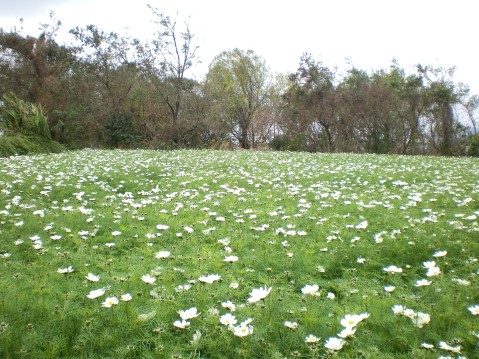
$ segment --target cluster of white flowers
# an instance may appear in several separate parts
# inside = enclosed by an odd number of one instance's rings
[[[416,312],[413,310],[405,307],[401,305],[394,305],[391,309],[395,315],[402,315],[409,318],[416,327],[421,328],[430,322],[431,318],[429,314],[421,312]]]

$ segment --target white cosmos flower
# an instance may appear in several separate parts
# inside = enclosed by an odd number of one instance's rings
[[[57,272],[61,274],[66,274],[70,273],[74,271],[74,268],[71,266],[64,268],[58,268]]]
[[[421,342],[421,347],[422,347],[426,349],[433,349],[434,347],[434,345],[429,343],[424,343],[426,342],[422,343]]]
[[[342,339],[340,339],[335,337],[331,337],[326,341],[325,346],[326,348],[334,351],[338,351],[341,350],[346,342]]]
[[[472,314],[473,315],[479,315],[479,305],[476,305],[468,307],[468,309]]]
[[[167,251],[160,251],[155,254],[155,258],[160,259],[169,257],[171,254],[171,252]]]
[[[356,328],[354,327],[345,327],[341,332],[337,334],[339,337],[344,339],[350,337],[351,337],[355,334]]]
[[[89,274],[84,277],[87,279],[91,282],[98,282],[100,280],[100,276],[99,275],[95,275],[92,273],[87,273]]]
[[[226,313],[220,317],[220,323],[227,326],[234,325],[237,323],[237,319],[230,313]]]
[[[384,290],[389,293],[393,292],[396,288],[397,287],[391,286],[386,286],[385,285]]]
[[[214,282],[219,280],[221,277],[220,275],[214,274],[210,274],[212,275],[202,276],[197,279],[201,282],[210,284]]]
[[[460,353],[461,349],[461,345],[460,347],[459,345],[454,347],[449,345],[445,342],[444,341],[440,341],[439,346],[440,349],[453,352],[456,353]]]
[[[421,279],[416,281],[415,287],[428,286],[432,284],[432,281],[430,281],[426,279]]]
[[[266,285],[265,287],[253,289],[250,293],[250,298],[248,298],[248,302],[251,303],[253,303],[263,299],[267,297],[270,292],[272,288],[272,287],[267,288]]]
[[[147,284],[153,284],[156,280],[156,278],[152,277],[148,274],[146,274],[141,277],[142,281],[146,283]]]
[[[108,308],[112,307],[113,305],[117,305],[119,302],[119,300],[115,297],[107,297],[103,303],[102,304],[103,307]]]
[[[331,300],[335,300],[336,298],[335,294],[331,292],[328,292],[327,294],[327,298]]]
[[[437,276],[441,274],[441,269],[440,271],[439,267],[429,267],[427,271],[426,276],[430,277]]]
[[[433,254],[433,256],[437,258],[439,257],[443,257],[447,255],[447,251],[445,250],[443,251],[438,251]]]
[[[403,313],[406,308],[404,306],[400,305],[395,305],[390,309],[392,309],[394,314],[397,315],[403,314]]]
[[[229,301],[221,303],[222,307],[226,308],[233,312],[236,310],[236,305],[231,302],[232,301]]]
[[[240,337],[244,337],[253,334],[253,326],[251,325],[246,325],[242,323],[242,324],[233,328],[233,334]]]
[[[112,234],[112,236],[117,236],[121,235],[121,231],[113,231]]]
[[[284,324],[284,326],[290,329],[293,329],[294,330],[298,328],[298,324],[297,322],[285,321]]]
[[[127,302],[132,300],[132,297],[130,293],[126,293],[126,294],[121,295],[121,300]]]
[[[416,327],[421,328],[430,322],[431,318],[429,314],[420,312],[416,312],[411,320]]]
[[[384,268],[383,269],[384,272],[393,273],[402,273],[403,269],[396,266],[392,265]]]
[[[97,298],[101,296],[105,293],[105,289],[104,288],[100,288],[100,289],[93,290],[86,296],[90,299],[94,299]]]
[[[238,257],[236,256],[229,256],[225,257],[223,261],[226,262],[232,263],[238,261]]]
[[[186,310],[180,310],[176,312],[180,315],[181,319],[186,320],[194,318],[200,315],[201,314],[197,312],[197,308],[195,307],[193,307]]]
[[[314,285],[305,285],[301,290],[302,293],[308,295],[318,296],[321,294],[317,291],[319,291],[319,286],[316,284],[312,284]]]
[[[182,329],[188,329],[191,323],[185,320],[177,320],[172,324],[176,327]]]
[[[159,230],[165,230],[169,229],[169,226],[167,225],[160,224],[156,225],[156,228]]]
[[[315,336],[311,334],[309,335],[305,338],[305,342],[309,344],[315,344],[319,342],[320,340],[320,338]]]
[[[435,267],[436,265],[435,261],[427,261],[423,262],[423,267],[426,268],[426,269]]]

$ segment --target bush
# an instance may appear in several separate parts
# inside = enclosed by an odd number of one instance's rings
[[[131,115],[127,114],[122,114],[113,118],[109,119],[105,125],[105,129],[107,137],[107,142],[109,146],[113,147],[128,148],[132,148],[137,145],[140,138],[139,134],[133,122]]]
[[[0,157],[8,157],[16,155],[22,155],[40,153],[60,152],[64,150],[63,146],[57,142],[53,141],[47,141],[38,137],[19,134],[5,134],[0,137]]]
[[[479,157],[479,135],[474,135],[476,136],[472,136],[469,140],[466,147],[466,152],[467,156],[475,157]]]
[[[270,147],[274,150],[281,151],[307,151],[308,149],[307,141],[305,137],[300,135],[290,136],[280,135],[273,138],[270,143]]]

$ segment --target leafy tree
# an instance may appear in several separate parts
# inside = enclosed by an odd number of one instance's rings
[[[211,97],[213,111],[217,120],[228,128],[230,132],[239,143],[242,148],[247,149],[252,148],[255,144],[253,122],[255,116],[261,108],[267,104],[271,85],[271,77],[265,61],[251,50],[244,51],[237,49],[224,52],[215,57],[210,65],[205,84],[205,89]]]

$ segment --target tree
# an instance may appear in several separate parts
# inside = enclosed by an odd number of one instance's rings
[[[249,149],[255,146],[253,120],[260,109],[267,104],[271,82],[269,71],[264,60],[251,50],[244,51],[237,49],[226,51],[215,57],[210,65],[205,84],[206,91],[210,94],[214,111],[217,120],[227,126],[232,135],[239,143],[242,148]]]

